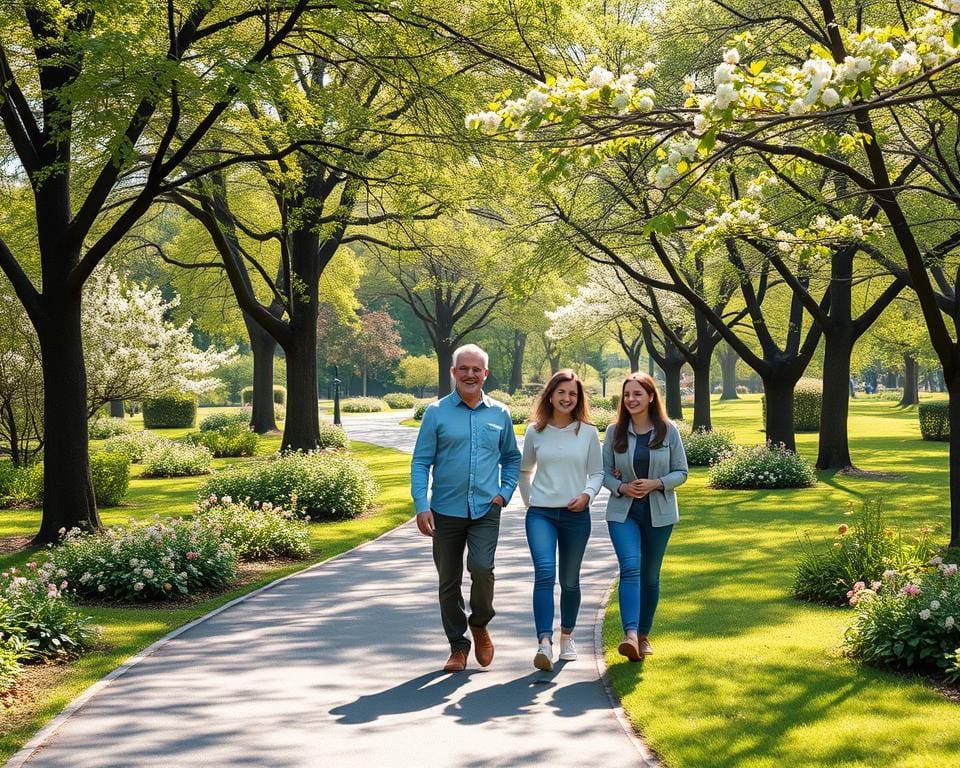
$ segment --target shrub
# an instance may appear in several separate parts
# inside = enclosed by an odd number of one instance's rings
[[[193,476],[211,473],[211,452],[204,446],[176,442],[169,440],[161,440],[149,448],[144,455],[143,460],[145,466],[142,477],[168,477]]]
[[[413,394],[405,393],[389,393],[383,396],[383,399],[391,409],[403,409],[416,407],[417,399]]]
[[[342,411],[348,413],[368,413],[384,411],[386,408],[386,403],[378,398],[366,397],[355,397],[342,400],[340,406]]]
[[[42,463],[38,462],[18,467],[8,461],[2,461],[0,465],[0,506],[9,507],[28,504],[36,506],[42,497],[43,487],[43,470]]]
[[[878,585],[884,573],[892,569],[908,577],[916,576],[934,551],[926,529],[922,529],[920,536],[905,539],[899,530],[887,525],[884,519],[881,499],[864,500],[860,510],[849,524],[839,524],[837,536],[829,546],[813,544],[807,536],[801,540],[801,549],[793,587],[793,595],[800,599],[831,604],[857,603],[858,599],[852,591],[857,583]]]
[[[594,409],[603,410],[613,410],[614,408],[612,404],[612,398],[599,395],[591,395],[589,398],[589,404],[592,412]]]
[[[810,378],[800,378],[794,390],[794,425],[796,431],[818,431],[820,427],[820,418],[822,406],[822,381]]]
[[[2,629],[0,629],[0,694],[12,687],[23,670],[19,663],[22,657],[20,647],[12,638],[4,639]],[[0,599],[0,618],[4,612],[4,604]]]
[[[716,488],[739,489],[762,488],[788,488],[809,487],[816,484],[816,470],[806,459],[780,445],[766,444],[752,446],[739,446],[721,456],[708,472],[708,485]]]
[[[103,447],[104,452],[124,454],[131,463],[142,463],[145,454],[151,447],[165,439],[147,430],[144,430],[123,435],[119,435],[108,439]]]
[[[846,648],[852,656],[866,663],[893,669],[904,669],[941,674],[952,682],[960,682],[960,665],[957,660],[960,646],[960,580],[957,563],[945,564],[939,556],[932,559],[922,573],[912,579],[891,569],[880,582],[868,586],[859,582],[852,590],[856,599],[856,613],[844,639]]]
[[[950,437],[949,408],[949,402],[939,401],[928,403],[921,403],[918,407],[918,413],[921,433],[924,440],[943,441],[949,441]]]
[[[94,451],[89,454],[91,474],[96,502],[102,506],[114,506],[120,503],[126,494],[129,484],[129,460],[123,455],[98,451]],[[3,506],[11,506],[27,504],[37,507],[43,503],[44,468],[41,462],[17,468],[4,462],[0,464],[0,481],[4,486],[1,493]]]
[[[366,465],[349,455],[324,452],[293,452],[278,455],[270,460],[240,467],[232,467],[218,473],[203,485],[199,493],[200,498],[229,496],[233,499],[266,502],[289,509],[300,516],[308,516],[313,519],[340,519],[356,517],[373,503],[377,488]]]
[[[277,421],[283,421],[285,418],[285,407],[274,403],[274,419]],[[252,406],[248,405],[242,406],[242,407],[240,412],[244,414],[246,423],[249,424],[252,420]]]
[[[505,391],[496,389],[484,393],[489,397],[502,403],[508,406],[512,405],[514,402],[514,396]]]
[[[691,426],[683,422],[677,422],[677,426],[681,436],[689,466],[710,466],[735,449],[734,435],[732,431],[719,429],[709,430],[691,430]]]
[[[510,407],[510,413],[513,424],[518,425],[526,424],[530,421],[533,411],[531,407],[527,405],[514,405]]]
[[[100,506],[118,506],[128,491],[130,477],[130,461],[124,454],[99,451],[89,453],[90,465],[92,480],[96,502]]]
[[[219,589],[233,581],[236,575],[237,556],[229,544],[220,538],[215,528],[207,526],[198,520],[171,519],[162,522],[156,517],[153,522],[130,521],[128,525],[112,526],[101,532],[84,534],[75,528],[66,533],[62,543],[51,550],[49,562],[65,576],[78,594],[84,597],[112,600],[150,600],[190,594],[202,589]]]
[[[205,446],[214,457],[228,457],[251,456],[255,455],[261,437],[247,426],[235,423],[218,429],[193,433],[188,437],[192,444]]]
[[[233,502],[228,496],[218,499],[212,497],[199,503],[197,510],[198,518],[205,525],[214,527],[225,541],[229,542],[239,558],[245,560],[255,560],[276,557],[304,558],[310,555],[310,536],[308,522],[294,518],[293,514],[273,505],[269,502]]]
[[[49,561],[41,566],[32,561],[23,569],[11,568],[0,575],[0,637],[8,647],[12,647],[18,657],[27,660],[75,655],[92,643],[96,634],[91,618],[85,616],[74,607],[67,593],[68,587],[74,586],[67,571],[54,562]]]
[[[325,450],[340,449],[345,450],[349,448],[349,439],[344,429],[330,422],[321,421],[319,425],[319,443],[318,447]]]
[[[616,418],[616,412],[611,410],[599,408],[595,409],[591,408],[590,415],[591,420],[599,432],[604,432],[612,421],[613,423]]]
[[[92,420],[88,423],[88,434],[91,439],[106,439],[118,435],[127,434],[133,431],[133,426],[128,422],[121,418],[111,417],[99,417]]]
[[[286,396],[287,392],[285,387],[274,383],[273,388],[273,400],[275,405],[285,406],[286,402]],[[241,404],[245,406],[252,404],[253,394],[253,386],[246,386],[240,390]]]
[[[419,400],[414,409],[414,414],[413,418],[418,421],[421,420],[426,409],[432,402],[436,402],[436,398]]]
[[[225,427],[238,425],[245,426],[249,425],[250,421],[250,413],[242,410],[237,411],[221,412],[212,414],[204,418],[200,423],[199,428],[201,432],[214,431]]]
[[[749,394],[750,392],[749,388],[744,385],[737,385],[735,389],[738,394]]]
[[[197,405],[195,396],[191,394],[171,392],[152,399],[143,400],[143,419],[144,427],[148,429],[161,428],[175,428],[192,427],[196,421]]]

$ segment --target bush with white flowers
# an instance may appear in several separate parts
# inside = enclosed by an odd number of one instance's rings
[[[349,439],[344,429],[330,422],[321,421],[319,425],[319,441],[318,448],[328,450],[345,450],[349,449]]]
[[[162,521],[156,516],[151,522],[130,521],[127,525],[112,526],[101,532],[85,533],[75,528],[65,533],[61,545],[51,548],[48,562],[66,579],[80,597],[111,600],[153,600],[191,594],[202,589],[220,589],[234,581],[237,571],[237,553],[213,526],[207,526],[201,520],[168,519]]]
[[[277,557],[300,559],[308,557],[310,553],[310,535],[308,522],[295,517],[293,513],[267,502],[235,502],[229,496],[220,498],[211,495],[197,505],[197,517],[202,523],[215,529],[220,537],[231,545],[241,560],[256,560]]]
[[[166,439],[147,429],[111,437],[104,443],[103,450],[110,453],[119,453],[127,456],[130,462],[135,464],[142,463],[144,455],[149,449],[159,442]]]
[[[386,410],[387,406],[385,402],[379,398],[367,397],[354,397],[345,399],[341,401],[341,410],[345,413],[367,413],[380,412]]]
[[[736,489],[771,488],[788,488],[811,487],[817,483],[816,470],[810,462],[781,444],[766,443],[754,446],[739,446],[723,453],[708,471],[708,485],[715,488]]]
[[[388,393],[383,396],[383,399],[391,409],[403,409],[416,407],[417,399],[415,395],[408,393]]]
[[[960,580],[957,563],[946,563],[939,556],[932,559],[923,573],[910,579],[892,569],[884,573],[880,582],[868,586],[862,583],[855,585],[856,611],[852,624],[845,634],[845,645],[851,656],[869,664],[889,668],[938,674],[953,682],[960,681],[960,665],[957,660],[960,649]]]
[[[92,420],[88,423],[88,434],[91,439],[106,439],[118,435],[127,434],[133,431],[133,426],[128,422],[122,418],[112,417],[99,417]]]
[[[733,431],[723,429],[705,430],[693,430],[686,422],[676,422],[684,447],[689,466],[710,466],[729,454],[736,448]]]
[[[211,465],[212,455],[209,449],[202,445],[193,445],[165,439],[147,449],[143,457],[144,470],[143,477],[169,477],[192,476],[207,474],[211,473]]]
[[[236,500],[267,502],[290,510],[299,516],[319,520],[343,519],[357,517],[374,502],[377,487],[366,464],[347,454],[317,451],[279,454],[269,460],[231,467],[217,473],[202,486],[199,493],[199,500],[212,496],[219,498],[226,496]]]

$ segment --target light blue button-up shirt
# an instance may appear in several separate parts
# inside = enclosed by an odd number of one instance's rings
[[[475,519],[486,514],[494,497],[499,494],[508,503],[514,492],[518,481],[521,457],[508,408],[484,394],[477,406],[471,409],[455,391],[428,406],[422,420],[411,464],[411,490],[416,512],[432,511],[449,516]],[[427,492],[432,469],[432,488]]]

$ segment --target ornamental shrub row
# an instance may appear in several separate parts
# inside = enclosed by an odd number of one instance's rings
[[[388,393],[383,396],[383,399],[391,409],[403,409],[416,407],[417,399],[415,395],[408,393]]]
[[[921,432],[923,440],[942,441],[949,441],[950,437],[949,410],[949,403],[945,401],[922,403],[918,406],[918,412]]]
[[[215,429],[193,433],[188,436],[190,441],[195,445],[203,446],[215,457],[229,457],[252,456],[256,453],[261,438],[245,424],[234,423],[229,425]]]
[[[118,505],[124,498],[129,486],[130,474],[129,470],[130,462],[125,455],[103,451],[92,451],[89,455],[90,468],[95,497],[98,505],[106,507]],[[15,467],[9,462],[0,462],[0,506],[7,507],[19,505],[41,506],[43,502],[43,463],[39,462],[21,467]]]
[[[722,455],[708,470],[708,483],[711,487],[733,489],[810,487],[816,484],[817,478],[815,469],[811,463],[798,454],[791,451],[781,444],[766,443],[754,446],[738,446]]]
[[[229,468],[217,473],[200,488],[199,499],[214,497],[220,499],[226,496],[238,501],[265,502],[291,511],[297,515],[315,520],[330,520],[352,518],[359,515],[374,502],[377,488],[366,465],[345,454],[318,451],[309,453],[297,452],[279,454],[268,460]]]
[[[229,411],[214,413],[204,418],[200,423],[199,428],[201,432],[212,431],[226,427],[239,425],[246,426],[250,424],[250,413],[241,410],[239,411]]]
[[[386,410],[386,403],[378,398],[368,397],[355,397],[342,400],[340,406],[342,411],[348,413],[367,413],[380,412]]]
[[[143,419],[144,427],[148,429],[163,428],[176,428],[191,427],[195,424],[197,409],[197,401],[193,394],[171,392],[152,399],[143,400]]]

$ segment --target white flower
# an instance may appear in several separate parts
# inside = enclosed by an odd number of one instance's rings
[[[595,66],[589,74],[586,84],[589,88],[601,88],[613,82],[614,76],[612,72],[600,66]]]
[[[722,110],[735,103],[738,99],[738,94],[732,83],[722,83],[717,87],[715,103],[718,109]]]
[[[103,592],[106,590],[106,586],[103,584],[99,584],[97,590],[98,588],[98,592]]]
[[[147,568],[143,570],[143,576],[148,579],[152,578],[154,576],[154,572],[151,568]]]
[[[915,57],[907,52],[903,52],[890,66],[890,73],[896,76],[911,73],[919,68],[919,63]]]
[[[932,600],[930,604],[930,609],[933,610],[937,610],[941,607],[941,603],[937,600]]]
[[[714,80],[717,85],[730,82],[733,80],[732,76],[735,69],[734,65],[725,63],[721,63],[715,68]]]
[[[662,165],[656,170],[655,181],[655,185],[661,189],[668,187],[679,177],[677,170],[671,166],[667,165]]]
[[[696,135],[703,135],[709,128],[709,124],[706,117],[702,114],[698,114],[694,116],[693,125],[693,133]]]
[[[656,70],[656,64],[648,61],[643,64],[639,71],[639,75],[642,77],[648,77],[654,74]]]
[[[526,97],[526,101],[529,107],[536,109],[540,109],[547,103],[549,98],[548,94],[543,91],[534,88],[533,90],[529,91]]]
[[[630,101],[630,94],[623,92],[618,92],[616,96],[612,99],[611,104],[614,108],[620,112],[625,111],[629,105]],[[652,100],[648,97],[644,97],[638,104],[638,106],[648,103],[650,105],[641,111],[649,111],[653,106]]]
[[[832,88],[828,87],[822,93],[820,97],[821,102],[828,108],[832,107],[838,104],[840,100],[838,92]]]
[[[930,609],[923,609],[918,614],[920,619],[924,620],[928,620],[931,615]]]
[[[955,620],[953,616],[947,616],[944,622],[944,626],[947,628],[952,628],[955,624]]]
[[[739,51],[735,48],[729,48],[724,53],[724,62],[728,64],[734,65],[738,64],[740,60],[740,56]]]
[[[797,98],[788,106],[788,112],[790,115],[797,116],[806,113],[808,108],[804,100]]]
[[[648,96],[644,96],[637,102],[637,107],[638,111],[643,112],[647,112],[651,111],[654,107],[654,103],[652,98]]]

